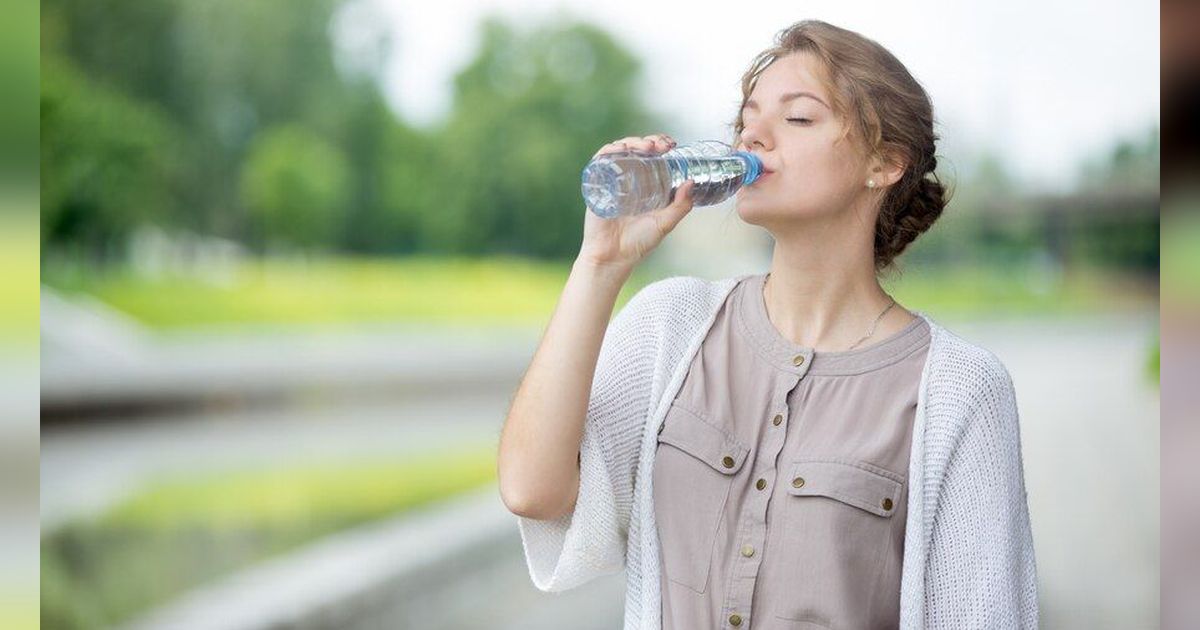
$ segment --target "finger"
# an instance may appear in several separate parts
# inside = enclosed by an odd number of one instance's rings
[[[597,157],[602,155],[627,151],[631,148],[624,140],[619,140],[607,144],[603,146],[597,151],[593,157]]]
[[[664,150],[669,150],[675,146],[675,141],[666,134],[662,133],[658,133],[647,137],[655,142],[656,146]]]
[[[659,153],[668,151],[676,145],[675,141],[665,134],[661,133],[643,137],[630,136],[608,143],[595,153],[593,157],[597,157],[601,155],[634,150],[652,153]]]
[[[659,153],[663,153],[671,149],[671,145],[660,137],[654,136],[649,139],[652,147],[652,151]]]
[[[651,137],[642,137],[640,138],[636,138],[628,143],[631,148],[646,152],[654,152],[656,148],[655,140]]]
[[[651,144],[647,144],[645,138],[634,136],[627,136],[605,145],[595,154],[598,155],[633,150],[650,151],[654,148]]]

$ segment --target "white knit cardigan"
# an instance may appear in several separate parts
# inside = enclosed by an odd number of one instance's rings
[[[900,629],[1037,628],[1038,610],[1035,558],[1024,481],[1017,406],[1010,375],[996,355],[951,333],[920,311],[912,311],[930,323],[931,341],[919,389],[908,476],[908,508],[902,569]],[[652,500],[652,477],[657,431],[723,301],[744,275],[717,281],[678,276],[654,282],[636,293],[609,323],[598,359],[581,445],[579,493],[573,513],[553,521],[517,517],[532,582],[541,591],[558,592],[576,587],[596,577],[626,569],[625,630],[661,630],[661,610],[658,538]]]

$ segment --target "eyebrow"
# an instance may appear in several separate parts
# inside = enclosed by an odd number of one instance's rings
[[[801,92],[792,92],[782,95],[779,100],[780,103],[784,103],[803,97],[811,98],[824,105],[828,108],[829,106],[823,101],[812,93],[800,91]],[[743,109],[758,109],[758,103],[751,98],[744,104]]]

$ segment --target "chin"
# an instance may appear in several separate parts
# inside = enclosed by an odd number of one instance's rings
[[[743,221],[749,224],[756,225],[760,224],[759,220],[764,213],[760,205],[753,202],[746,202],[739,198],[736,203],[735,208],[737,214]]]
[[[824,216],[820,211],[809,208],[782,204],[765,199],[739,201],[736,207],[737,214],[745,223],[763,228],[774,235],[787,232],[803,226]]]
[[[764,225],[787,219],[790,215],[794,215],[794,210],[764,197],[750,198],[738,196],[736,204],[736,211],[740,218],[747,223],[755,225]]]

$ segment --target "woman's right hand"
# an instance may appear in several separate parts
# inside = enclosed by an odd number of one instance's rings
[[[688,180],[677,189],[672,202],[667,206],[639,214],[606,219],[600,217],[585,207],[584,235],[578,259],[585,262],[609,268],[632,271],[633,267],[660,243],[663,239],[693,207],[691,192],[695,182]],[[629,137],[604,145],[593,157],[630,150],[658,153],[664,153],[675,146],[675,141],[665,134],[656,134],[645,137]]]

